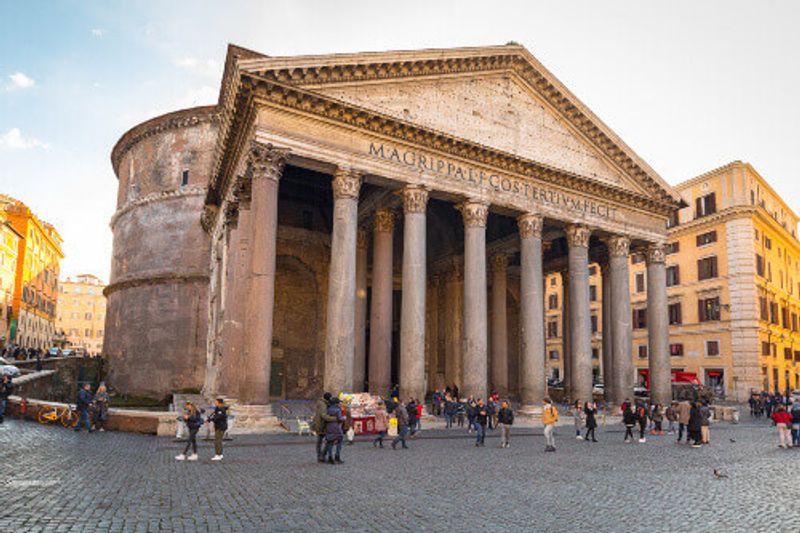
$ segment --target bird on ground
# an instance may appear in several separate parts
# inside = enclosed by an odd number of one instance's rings
[[[717,469],[713,469],[713,473],[717,479],[729,478],[728,477],[728,475]]]

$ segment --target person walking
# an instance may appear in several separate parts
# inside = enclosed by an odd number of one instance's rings
[[[310,428],[317,435],[316,444],[316,453],[318,462],[322,463],[325,462],[323,451],[323,445],[325,437],[325,424],[336,419],[326,414],[330,404],[331,396],[331,392],[325,392],[321,398],[316,401],[315,408],[315,413]]]
[[[639,402],[637,401],[635,414],[639,427],[639,443],[645,443],[646,441],[645,432],[647,427],[648,417],[648,412],[646,407],[643,402]]]
[[[794,447],[800,447],[800,401],[796,401],[793,405],[790,412],[791,416],[792,432],[792,443]]]
[[[407,402],[405,406],[408,418],[409,432],[409,437],[414,437],[416,433],[417,417],[417,404],[413,398]]]
[[[481,447],[485,445],[485,434],[489,416],[487,407],[482,398],[479,398],[476,405],[475,427],[476,431],[476,440],[475,447]]]
[[[695,402],[690,405],[690,413],[687,427],[688,431],[687,436],[687,443],[689,438],[693,440],[692,447],[695,448],[700,448],[702,441],[702,416],[700,410],[700,406],[698,402]]]
[[[214,461],[221,461],[223,458],[223,438],[228,426],[227,421],[228,417],[227,413],[228,407],[222,398],[216,398],[214,402],[214,410],[206,421],[213,423],[214,429],[214,442],[215,454],[211,460]]]
[[[677,409],[677,416],[679,425],[679,429],[677,441],[679,443],[681,442],[685,431],[686,433],[687,445],[689,441],[688,425],[690,418],[692,406],[687,399],[678,404]]]
[[[584,410],[586,430],[585,440],[589,442],[591,435],[591,442],[596,443],[595,431],[597,426],[596,416],[598,411],[596,403],[592,402],[587,402]]]
[[[189,431],[186,445],[182,453],[175,457],[176,460],[181,461],[187,460],[194,461],[198,460],[196,436],[203,423],[201,410],[191,402],[187,401],[185,405],[185,410],[182,419]],[[187,456],[191,446],[192,454]]]
[[[91,425],[89,414],[89,410],[91,407],[94,397],[91,391],[91,385],[87,383],[78,391],[77,402],[77,407],[79,414],[79,418],[78,423],[75,428],[76,432],[81,430],[81,426],[84,425],[89,433],[93,432]]]
[[[391,444],[392,449],[396,450],[397,443],[401,443],[403,449],[408,449],[406,440],[409,430],[409,418],[406,406],[401,403],[398,403],[394,411],[395,416],[397,420],[398,432],[397,436],[393,440]]]
[[[105,432],[105,428],[104,428],[108,413],[109,395],[105,385],[101,383],[96,392],[94,398],[95,411],[94,424],[95,429],[101,432]]]
[[[665,415],[668,422],[668,434],[670,435],[674,434],[676,424],[678,416],[677,409],[677,405],[678,405],[676,401],[672,401],[666,411]]]
[[[636,415],[631,407],[629,403],[625,407],[623,414],[623,423],[626,429],[624,438],[624,442],[627,443],[631,442],[633,439],[633,435],[632,430],[636,423]]]
[[[373,446],[383,448],[383,442],[388,430],[388,423],[389,417],[383,402],[379,402],[376,407],[374,414],[375,422],[374,428],[377,433],[376,437],[373,441]]]
[[[477,404],[470,395],[467,400],[466,408],[466,412],[468,424],[468,433],[471,433],[474,427],[477,413]]]
[[[439,416],[442,414],[441,410],[443,397],[441,393],[438,389],[433,392],[432,398],[432,414],[435,416]]]
[[[792,447],[792,438],[789,429],[790,425],[792,422],[792,416],[788,413],[783,405],[777,405],[774,412],[771,417],[775,424],[778,432],[779,440],[779,447],[786,449]]]
[[[12,395],[14,387],[11,376],[7,375],[4,375],[0,384],[0,424],[2,424],[4,420],[4,416],[6,409],[7,405],[8,397]]]
[[[546,445],[545,452],[555,452],[556,450],[554,437],[553,433],[555,425],[558,421],[558,411],[549,398],[544,398],[543,403],[542,422],[543,422]]]
[[[707,402],[703,401],[700,406],[701,424],[701,439],[703,444],[710,444],[710,422],[711,412]]]
[[[583,440],[582,434],[581,436],[585,415],[583,410],[583,406],[582,401],[578,400],[574,402],[573,411],[573,419],[576,435],[576,440]]]
[[[453,419],[456,417],[458,409],[458,403],[451,396],[446,396],[444,404],[444,415],[447,429],[452,428],[453,423]]]
[[[324,456],[326,456],[328,464],[342,464],[341,456],[342,442],[344,438],[344,431],[343,427],[346,420],[341,408],[339,398],[331,398],[329,407],[327,411],[329,418],[325,425],[325,442]]]
[[[510,433],[514,420],[514,415],[513,411],[510,407],[508,401],[504,400],[501,404],[501,407],[497,414],[498,423],[500,431],[501,448],[508,448],[510,445]]]
[[[424,412],[424,403],[417,399],[415,400],[416,406],[416,431],[420,433],[422,429],[421,424]]]

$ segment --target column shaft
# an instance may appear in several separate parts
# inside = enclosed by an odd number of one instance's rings
[[[519,216],[518,223],[520,236],[521,256],[520,301],[520,386],[522,406],[527,408],[538,407],[547,393],[546,378],[546,355],[544,325],[544,293],[542,263],[542,242],[541,238],[542,218],[533,214]]]
[[[491,322],[492,328],[491,332],[492,364],[492,388],[502,397],[506,397],[508,392],[508,334],[507,327],[507,271],[508,259],[505,254],[497,254],[492,257],[492,318]]]
[[[405,399],[413,398],[424,402],[426,389],[425,378],[425,325],[426,271],[426,217],[427,191],[417,187],[407,187],[404,191],[404,241],[402,278],[400,380],[401,393]]]
[[[613,382],[611,399],[613,404],[620,405],[625,398],[633,399],[633,364],[631,347],[632,339],[632,321],[630,298],[629,261],[629,239],[622,237],[615,237],[606,242],[609,249],[609,268],[611,280],[611,334]]]
[[[353,390],[353,365],[355,345],[356,249],[358,196],[360,188],[360,176],[352,171],[345,169],[338,169],[333,180],[334,201],[333,216],[333,227],[327,303],[327,311],[324,388],[333,394]]]
[[[562,292],[561,299],[562,311],[561,315],[562,321],[561,325],[562,347],[562,357],[563,375],[562,380],[563,384],[564,396],[567,400],[573,398],[572,383],[572,361],[570,315],[570,288],[568,271],[561,271]]]
[[[464,291],[462,269],[461,265],[453,265],[446,278],[445,285],[446,306],[444,315],[445,363],[445,379],[446,385],[459,387],[460,393],[464,391],[462,341],[463,319],[463,301]]]
[[[485,237],[488,206],[484,202],[466,201],[460,207],[464,220],[465,245],[464,250],[464,320],[462,354],[463,352],[463,369],[464,393],[469,396],[487,398],[487,305],[486,248]]]
[[[393,284],[393,244],[394,216],[392,212],[387,210],[380,210],[375,213],[373,243],[372,293],[370,320],[369,383],[370,390],[373,394],[386,395],[391,387],[392,304]]]
[[[353,370],[353,392],[364,392],[364,384],[366,377],[366,328],[367,306],[367,238],[365,230],[359,229],[357,233],[356,264],[356,294],[355,327],[355,352]]]
[[[611,279],[611,275],[609,265],[605,264],[601,270],[602,282],[602,378],[604,386],[604,398],[609,403],[613,397],[613,360],[611,306],[612,302]]]
[[[237,217],[236,227],[232,228],[228,245],[228,268],[225,301],[223,333],[222,358],[220,369],[216,381],[215,394],[238,397],[238,385],[240,377],[243,330],[243,304],[246,300],[246,288],[248,284],[244,281],[248,273],[242,264],[246,254],[248,240],[246,236],[249,231],[249,221],[250,211],[240,206]]]
[[[651,402],[667,405],[672,400],[671,383],[671,365],[669,349],[669,332],[666,285],[665,249],[663,243],[649,246],[647,253],[647,321],[649,344],[648,354],[649,358],[650,382]]]
[[[590,304],[588,247],[589,243],[590,230],[584,226],[572,225],[567,228],[569,247],[570,310],[571,374],[572,396],[571,400],[587,401],[592,399],[591,323]]]

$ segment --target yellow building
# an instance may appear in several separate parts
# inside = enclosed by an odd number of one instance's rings
[[[10,338],[14,289],[16,278],[18,247],[22,237],[13,227],[7,218],[5,210],[0,209],[0,349],[5,348]]]
[[[90,355],[100,355],[102,350],[106,309],[106,299],[103,293],[104,285],[101,279],[91,274],[83,274],[60,282],[58,293],[58,312],[56,324],[57,330],[63,331],[70,348],[82,348]]]
[[[8,221],[17,233],[23,237],[18,240],[17,251],[17,264],[13,296],[9,338],[12,342],[24,348],[35,348],[46,349],[52,345],[55,329],[56,299],[57,283],[63,254],[61,249],[62,239],[53,226],[39,219],[24,203],[4,195],[0,195],[0,206],[4,211]]]

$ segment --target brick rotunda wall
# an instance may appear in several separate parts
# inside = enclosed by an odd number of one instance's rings
[[[138,125],[123,135],[112,152],[112,162],[119,181],[117,210],[112,218],[113,246],[110,284],[105,291],[108,299],[103,352],[109,363],[109,386],[125,394],[159,398],[179,389],[202,388],[206,359],[207,298],[210,249],[209,236],[201,229],[200,220],[217,134],[217,118],[214,107],[199,107],[167,114]]]

